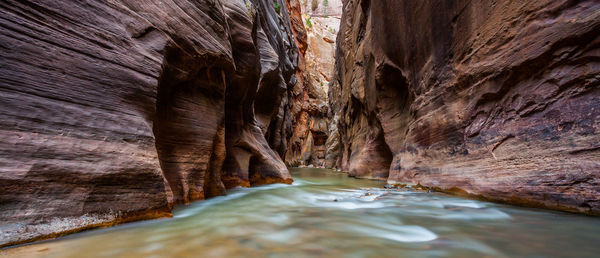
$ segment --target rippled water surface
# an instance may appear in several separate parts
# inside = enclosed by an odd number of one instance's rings
[[[77,234],[57,240],[24,247],[27,252],[12,252],[21,256],[68,257],[152,257],[178,256],[191,257],[304,257],[308,256],[347,257],[596,257],[600,254],[600,219],[564,213],[507,206],[457,198],[437,193],[384,190],[382,182],[352,179],[343,174],[321,169],[291,169],[296,182],[292,185],[274,185],[230,191],[227,195],[176,209],[174,218],[136,223]]]

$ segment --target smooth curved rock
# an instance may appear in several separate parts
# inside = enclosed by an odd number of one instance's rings
[[[271,1],[195,0],[129,1],[29,1],[5,1],[1,2],[0,59],[1,128],[0,146],[0,246],[57,236],[83,229],[141,219],[168,216],[173,205],[223,194],[232,178],[250,185],[278,182],[291,183],[291,177],[277,152],[270,148],[265,135],[282,145],[289,136],[279,114],[289,113],[289,106],[278,100],[288,98],[297,64],[297,53],[285,3],[278,14]],[[232,166],[249,173],[232,173]],[[260,105],[273,100],[270,106],[255,105],[260,98]]]
[[[344,14],[338,40],[336,83],[330,89],[330,106],[339,119],[337,124],[341,146],[337,166],[358,176],[383,177],[392,182],[413,182],[441,190],[477,196],[490,200],[592,214],[600,214],[600,55],[600,4],[596,1],[449,1],[351,0],[344,2]]]

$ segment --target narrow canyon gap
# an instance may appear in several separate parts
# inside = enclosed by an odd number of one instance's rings
[[[0,96],[0,247],[7,246],[129,221],[170,216],[173,206],[224,194],[230,188],[293,182],[287,167],[312,166],[338,169],[354,177],[417,184],[437,190],[495,201],[595,215],[600,215],[600,2],[592,0],[493,1],[479,0],[332,0],[328,1],[282,0],[169,0],[133,1],[9,0],[0,2]]]

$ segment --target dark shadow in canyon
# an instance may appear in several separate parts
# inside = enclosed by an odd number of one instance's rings
[[[219,169],[213,171],[212,166],[220,167],[219,162],[213,161],[224,154],[224,148],[220,147],[218,139],[223,119],[224,98],[226,85],[225,71],[220,66],[209,66],[210,61],[206,59],[199,59],[187,60],[185,54],[178,49],[170,48],[167,52],[158,86],[156,118],[153,124],[153,129],[156,140],[156,147],[162,171],[168,183],[174,203],[185,203],[211,196],[224,194],[224,187],[220,180]],[[210,189],[206,195],[204,188]]]

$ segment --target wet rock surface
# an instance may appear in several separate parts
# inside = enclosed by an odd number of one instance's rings
[[[176,0],[143,2],[121,0],[117,1],[5,1],[1,3],[0,58],[1,129],[0,144],[0,246],[63,234],[85,228],[110,225],[131,220],[168,216],[173,205],[223,194],[227,187],[246,186],[278,182],[291,183],[292,179],[280,156],[286,150],[291,128],[289,92],[294,85],[298,56],[285,1],[251,0],[194,1]]]
[[[327,167],[347,171],[352,177],[388,180],[390,189],[403,190],[407,182],[424,191],[434,190],[517,204],[600,215],[600,4],[596,1],[542,1],[426,0],[422,1],[380,0],[315,1],[303,0],[263,0],[63,1],[8,1],[0,2],[0,48],[0,106],[0,247],[129,221],[169,216],[174,205],[224,194],[227,189],[275,183],[292,183],[287,166]],[[344,204],[344,199],[336,198],[326,201]],[[371,191],[359,197],[371,199]]]
[[[337,42],[336,75],[329,92],[331,115],[330,131],[339,133],[338,142],[332,141],[330,149],[339,151],[328,154],[326,165],[344,170],[357,177],[386,179],[391,182],[409,182],[444,191],[478,196],[490,200],[592,214],[600,214],[600,77],[600,11],[598,1],[544,1],[526,2],[504,1],[383,1],[351,0],[344,2],[344,13]]]
[[[156,256],[163,257],[186,257],[200,254],[204,257],[437,257],[596,257],[600,250],[599,241],[600,219],[539,209],[532,209],[459,198],[440,193],[417,191],[413,188],[385,189],[382,181],[353,179],[344,174],[317,168],[290,168],[295,181],[292,185],[280,184],[233,190],[227,195],[177,208],[172,219],[143,222],[83,233],[55,241],[43,242],[1,251],[0,257],[79,257],[83,256],[122,257]]]

